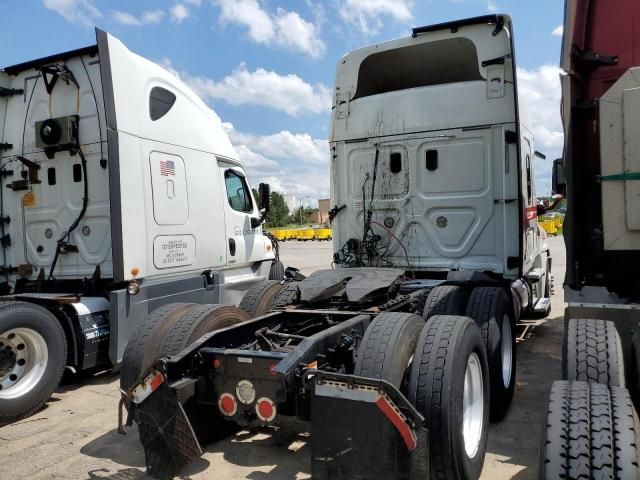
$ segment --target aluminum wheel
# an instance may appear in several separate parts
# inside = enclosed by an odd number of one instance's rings
[[[0,334],[0,399],[14,399],[26,394],[42,379],[48,363],[48,350],[46,342],[40,333],[30,328],[16,328]]]
[[[463,433],[465,450],[469,458],[474,458],[478,452],[483,430],[484,406],[483,377],[481,363],[476,353],[471,353],[468,359],[464,382],[463,405]]]
[[[508,315],[504,315],[501,330],[501,342],[502,364],[503,383],[506,389],[510,387],[511,378],[513,365],[512,338],[510,319]]]

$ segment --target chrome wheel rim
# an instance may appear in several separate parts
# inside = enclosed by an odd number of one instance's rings
[[[513,357],[511,335],[512,335],[509,315],[504,315],[501,330],[501,342],[502,364],[503,383],[505,388],[509,388],[511,380]]]
[[[48,361],[48,348],[45,340],[37,331],[27,328],[16,328],[0,334],[0,399],[12,399],[20,397],[32,390],[41,380],[45,372]]]
[[[478,356],[475,352],[470,355],[468,359],[464,382],[463,405],[463,434],[465,450],[469,458],[474,458],[478,451],[482,435],[484,416],[484,401],[483,378],[481,364]]]

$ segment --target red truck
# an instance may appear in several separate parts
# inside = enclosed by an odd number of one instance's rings
[[[565,8],[564,35],[561,64],[565,73],[562,79],[562,111],[565,133],[564,157],[554,162],[553,183],[555,192],[567,196],[568,207],[564,228],[567,256],[565,331],[563,345],[563,380],[553,384],[549,400],[546,432],[541,450],[541,479],[606,478],[617,479],[640,478],[640,430],[634,403],[638,405],[640,342],[640,275],[640,134],[640,31],[640,3],[635,0],[567,0]]]

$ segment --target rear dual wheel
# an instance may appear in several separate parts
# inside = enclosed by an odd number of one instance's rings
[[[487,441],[489,418],[489,376],[487,356],[483,340],[475,322],[467,317],[441,315],[432,317],[425,325],[418,340],[409,378],[409,399],[426,419],[426,426],[429,432],[430,468],[430,478],[447,479],[479,479],[484,461]]]
[[[477,287],[472,291],[466,310],[466,315],[474,319],[480,329],[487,353],[489,365],[490,389],[491,404],[490,409],[490,417],[492,421],[500,421],[505,417],[509,409],[514,393],[516,370],[516,359],[515,320],[510,300],[504,289],[497,287]]]
[[[121,371],[121,389],[128,393],[142,378],[158,359],[176,354],[206,334],[249,320],[249,315],[244,311],[235,307],[222,305],[175,303],[161,307],[150,314],[143,320],[127,345],[123,359]],[[216,408],[197,403],[194,398],[189,398],[183,406],[198,439],[202,444],[222,438],[232,432],[236,425],[223,419]],[[140,426],[141,430],[145,428],[144,424]]]
[[[430,478],[447,479],[475,479],[479,477],[484,460],[487,439],[489,406],[488,369],[485,347],[479,329],[473,321],[467,317],[438,315],[432,317],[426,323],[419,316],[401,313],[386,313],[377,316],[367,329],[358,349],[355,371],[356,375],[386,380],[398,388],[416,407],[425,418],[429,432]]]

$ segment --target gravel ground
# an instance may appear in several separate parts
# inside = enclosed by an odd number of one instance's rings
[[[0,452],[1,478],[22,479],[97,479],[102,478],[129,480],[145,478],[144,455],[134,427],[126,436],[117,435],[116,428],[119,393],[117,375],[103,374],[68,377],[42,411],[28,419],[0,428]],[[546,412],[546,399],[552,381],[560,378],[561,342],[563,305],[561,286],[565,268],[564,247],[561,238],[550,238],[550,245],[554,259],[554,274],[557,286],[554,294],[552,315],[529,330],[528,338],[519,344],[517,351],[517,387],[512,407],[506,419],[490,427],[489,442],[482,478],[496,480],[511,478],[526,479],[537,478],[538,445]],[[286,421],[277,429],[253,428],[206,447],[204,455],[187,468],[182,478],[201,479],[282,479],[309,478],[310,467],[307,424],[295,421]],[[286,265],[298,265],[306,275],[319,268],[327,268],[331,261],[331,242],[287,242],[282,245],[281,253]]]

